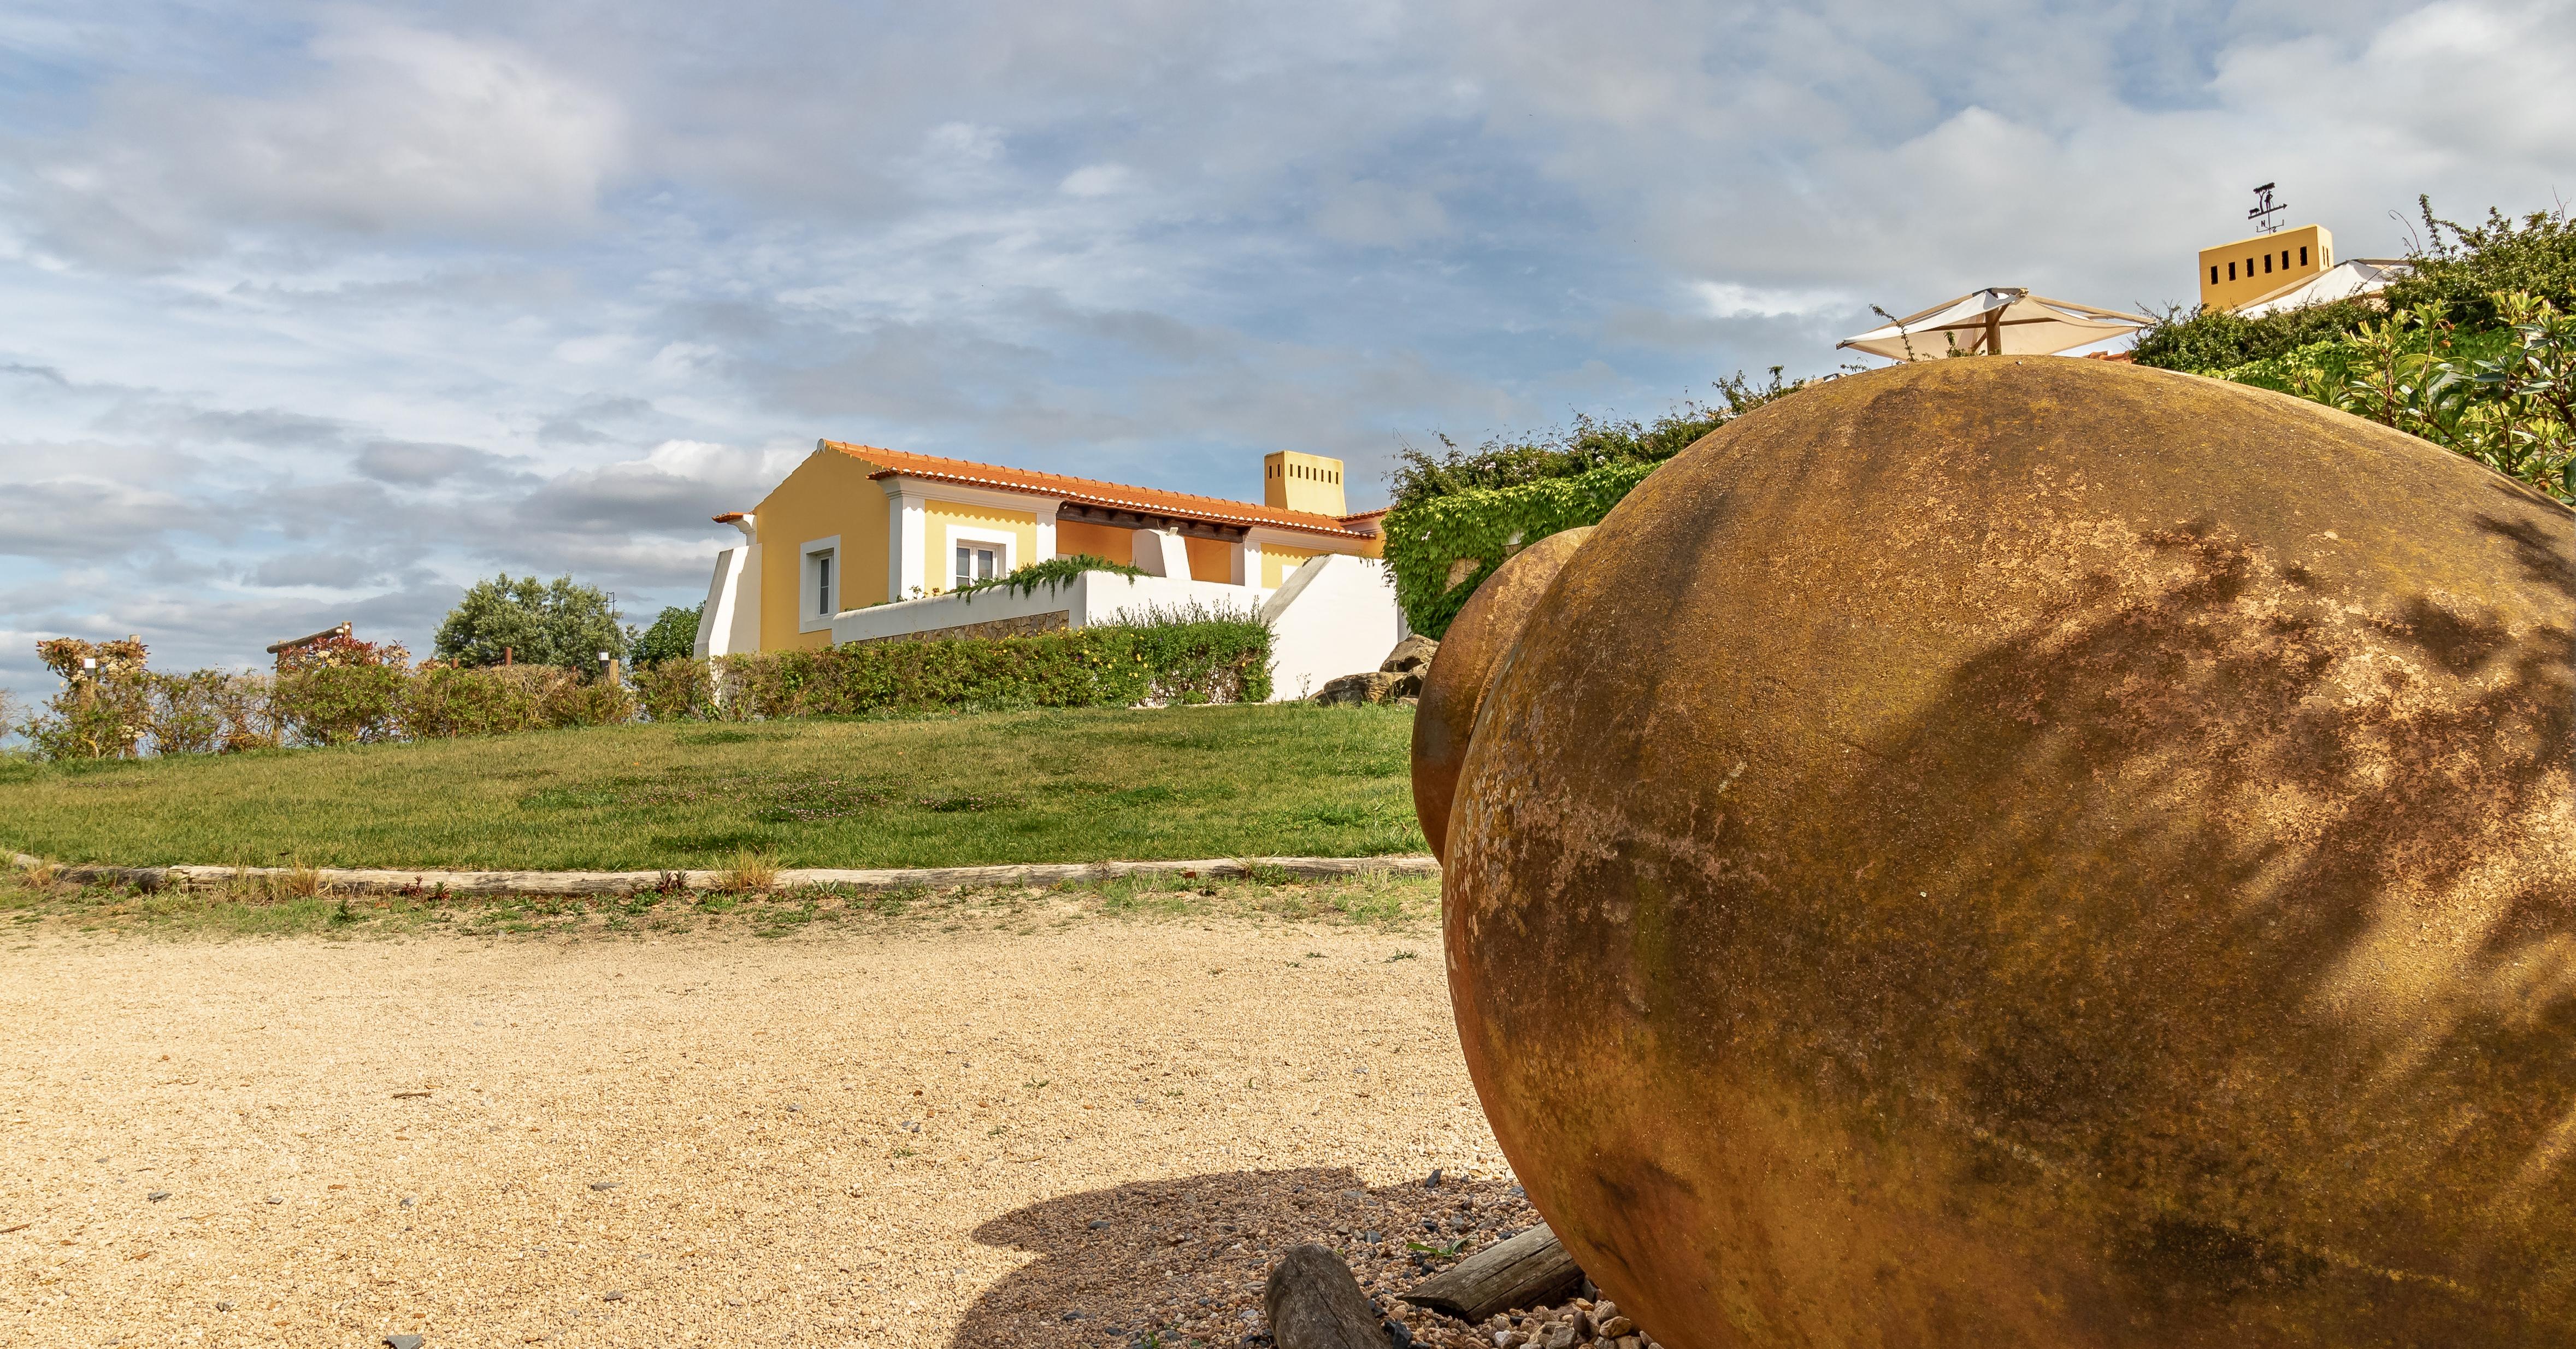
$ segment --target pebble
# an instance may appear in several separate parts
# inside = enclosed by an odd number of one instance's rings
[[[390,1349],[421,1349],[425,1337],[419,1334],[401,1333],[394,1333],[383,1336],[382,1343]]]
[[[618,1181],[605,1181],[603,1182],[593,1182],[589,1184],[589,1188],[594,1191],[604,1191],[617,1188],[623,1183]]]
[[[620,1302],[626,1299],[626,1294],[620,1290],[613,1290],[602,1294],[602,1300],[609,1302]]]
[[[151,1202],[158,1202],[163,1201],[171,1197],[172,1192],[164,1190],[150,1192],[147,1196],[147,1200]]]

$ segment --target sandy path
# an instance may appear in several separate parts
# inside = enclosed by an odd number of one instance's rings
[[[0,954],[0,1230],[0,1344],[368,1344],[389,1330],[424,1333],[428,1347],[537,1343],[1118,1344],[1189,1317],[1208,1343],[1234,1343],[1266,1255],[1287,1242],[1416,1221],[1462,1192],[1422,1193],[1424,1172],[1500,1167],[1455,1050],[1435,936],[1222,920],[1208,926],[1100,921],[1038,937],[969,932],[829,933],[794,939],[184,942],[44,936]],[[1491,1203],[1503,1190],[1492,1180],[1463,1192]]]

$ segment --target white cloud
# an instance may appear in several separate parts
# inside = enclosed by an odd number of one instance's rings
[[[616,101],[565,76],[514,44],[364,20],[323,32],[307,48],[317,74],[266,96],[209,92],[146,79],[116,80],[103,91],[99,119],[84,133],[35,151],[25,185],[47,247],[93,261],[157,263],[214,246],[225,230],[241,226],[295,225],[374,234],[435,235],[460,231],[518,237],[587,225],[606,183],[624,162],[625,118]]]
[[[1079,197],[1101,197],[1124,190],[1133,178],[1132,171],[1120,164],[1094,164],[1084,166],[1067,175],[1061,182],[1061,190],[1069,195]]]
[[[46,82],[13,86],[0,149],[0,496],[0,628],[145,634],[180,663],[256,658],[262,643],[355,615],[418,644],[464,582],[499,569],[580,572],[642,610],[698,598],[720,511],[749,505],[822,435],[1249,496],[1260,450],[1297,446],[1343,455],[1366,502],[1398,441],[1528,430],[1585,411],[1648,414],[1738,368],[1830,369],[1835,337],[1984,283],[2120,306],[2189,297],[2192,252],[2240,228],[2244,188],[2272,178],[2350,254],[2387,253],[2418,191],[2453,215],[2547,205],[2576,138],[2576,27],[2568,3],[2357,0],[2326,15],[2275,4],[1889,6],[1862,1],[1399,4],[1360,0],[1251,12],[1135,0],[1080,11],[1015,1],[891,11],[793,0],[723,24],[681,5],[420,7],[403,21],[334,9],[311,31],[234,0],[26,0],[0,26],[42,51]]]

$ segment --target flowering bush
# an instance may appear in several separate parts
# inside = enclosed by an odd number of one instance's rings
[[[151,730],[152,692],[145,645],[135,638],[96,643],[69,637],[40,641],[37,649],[41,661],[65,682],[65,688],[48,702],[45,712],[22,728],[35,751],[47,758],[122,758],[137,755]]]

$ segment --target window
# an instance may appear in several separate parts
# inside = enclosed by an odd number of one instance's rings
[[[2214,284],[2218,283],[2220,279],[2219,274],[2219,269],[2217,265],[2210,266],[2210,282]]]
[[[2273,271],[2273,257],[2267,253],[2263,258],[2263,270],[2267,275]]]
[[[802,541],[796,548],[795,611],[798,632],[827,631],[848,598],[839,562],[839,536]]]
[[[2231,281],[2237,279],[2237,265],[2232,261],[2227,264],[2227,279]]]
[[[960,589],[974,582],[994,579],[1003,574],[1004,544],[970,541],[958,543],[955,548],[955,586]]]
[[[2299,263],[2300,267],[2306,267],[2309,263],[2309,247],[2303,246],[2298,249]]]

